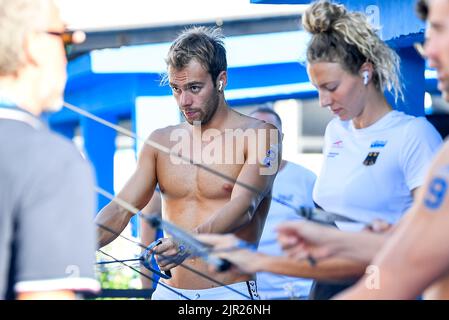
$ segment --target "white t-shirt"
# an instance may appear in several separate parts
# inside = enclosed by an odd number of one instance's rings
[[[289,220],[301,219],[294,210],[274,200],[278,199],[296,208],[303,206],[309,207],[313,206],[312,192],[314,183],[316,178],[315,174],[301,166],[288,162],[284,168],[279,172],[274,182],[272,194],[273,198],[260,241],[258,251],[266,254],[278,256],[284,255],[277,241],[277,234],[275,230],[276,226],[280,223]],[[308,296],[312,282],[311,280],[291,277],[263,272],[257,273],[257,280],[258,292],[262,299],[299,298]]]
[[[423,184],[426,172],[436,151],[442,143],[441,137],[434,127],[424,118],[418,118],[396,111],[391,111],[375,123],[367,128],[355,129],[352,121],[342,121],[337,118],[332,120],[326,128],[323,166],[314,188],[313,197],[315,202],[326,211],[336,213],[365,222],[369,222],[377,218],[393,223],[397,222],[405,211],[411,206],[413,199],[411,191]],[[352,229],[350,224],[339,223],[337,227],[347,230]]]

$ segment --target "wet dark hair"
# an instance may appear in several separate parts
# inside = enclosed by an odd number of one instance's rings
[[[194,59],[200,63],[211,75],[215,87],[216,81],[220,72],[227,70],[226,50],[224,46],[224,37],[220,28],[192,27],[182,32],[173,43],[170,48],[166,60],[167,66],[170,66],[178,70],[182,69],[190,63],[190,61]]]

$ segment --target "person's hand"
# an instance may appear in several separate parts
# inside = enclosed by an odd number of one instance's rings
[[[312,260],[326,258],[336,255],[338,252],[339,231],[336,229],[311,222],[305,221],[289,221],[280,224],[276,229],[278,233],[278,241],[285,253],[290,257],[298,260],[307,259]]]
[[[241,240],[232,234],[221,235],[217,234],[200,234],[196,236],[198,240],[213,247],[212,254],[220,258],[228,260],[232,264],[231,271],[237,271],[249,274],[252,274],[258,271],[259,262],[261,261],[261,255],[248,248],[248,243]]]
[[[161,271],[167,271],[175,267],[183,262],[190,254],[184,250],[183,246],[179,245],[174,241],[170,238],[161,238],[161,244],[156,246],[150,251],[155,253],[154,254],[157,263]]]
[[[393,225],[384,220],[379,219],[375,219],[367,226],[362,230],[367,231],[368,231],[376,233],[383,233],[387,232],[391,229]]]

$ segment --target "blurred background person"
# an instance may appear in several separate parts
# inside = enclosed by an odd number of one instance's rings
[[[282,159],[277,177],[274,182],[272,193],[273,197],[282,201],[295,208],[302,207],[313,207],[312,193],[313,187],[316,177],[314,173],[307,169],[297,164]],[[257,277],[258,291],[262,299],[306,299],[309,294],[312,281],[309,279],[296,278],[267,272],[258,272]],[[259,244],[258,251],[268,255],[278,256],[282,255],[282,251],[276,240],[277,234],[275,230],[280,223],[290,220],[298,220],[299,218],[295,211],[287,206],[272,199]],[[250,116],[274,125],[282,134],[282,122],[280,117],[272,108],[271,104],[267,104],[250,113]]]

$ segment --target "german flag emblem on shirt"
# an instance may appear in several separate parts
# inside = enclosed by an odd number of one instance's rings
[[[378,152],[369,152],[369,153],[363,162],[364,165],[366,166],[370,166],[375,164],[378,157],[380,153]]]

